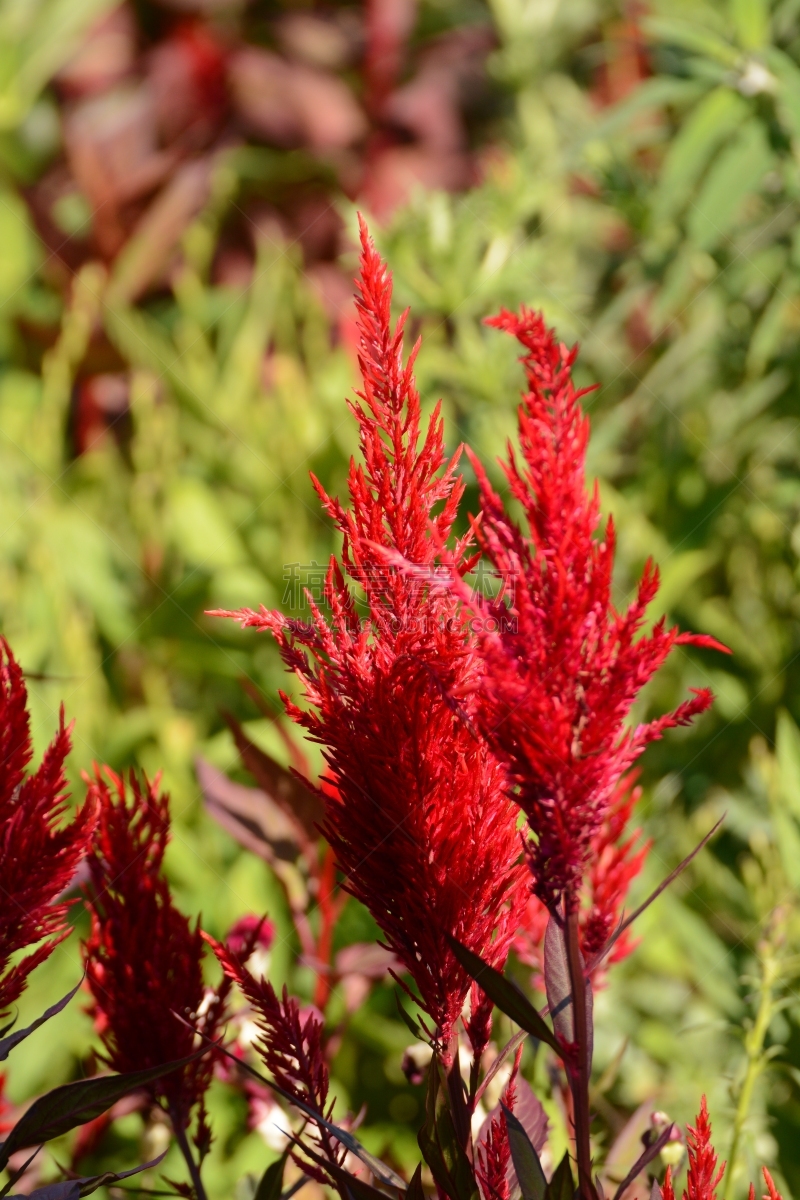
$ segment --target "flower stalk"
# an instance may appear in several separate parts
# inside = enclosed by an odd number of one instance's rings
[[[566,912],[566,946],[573,1006],[573,1026],[576,1052],[574,1067],[569,1071],[573,1097],[574,1131],[580,1193],[584,1200],[596,1200],[596,1191],[592,1180],[590,1134],[589,1087],[590,1072],[586,996],[586,981],[579,941],[578,909],[571,905]]]

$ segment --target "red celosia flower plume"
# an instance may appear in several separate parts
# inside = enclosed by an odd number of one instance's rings
[[[68,905],[55,900],[71,880],[90,843],[95,821],[95,805],[90,799],[68,825],[60,824],[68,803],[63,765],[70,748],[70,729],[65,727],[62,708],[59,730],[36,771],[26,775],[32,751],[24,676],[5,639],[0,638],[0,1015],[18,999],[33,968],[46,959],[69,932],[64,920]],[[12,954],[48,939],[15,965],[9,966]]]
[[[93,998],[92,1010],[109,1066],[121,1072],[143,1069],[191,1055],[195,1048],[195,1035],[173,1012],[213,1039],[223,1023],[228,984],[208,995],[201,972],[204,947],[201,931],[174,907],[162,866],[170,829],[168,795],[159,792],[158,780],[142,785],[132,771],[129,797],[123,779],[106,768],[107,780],[97,770],[88,791],[99,807],[99,822],[94,850],[89,858],[91,882],[85,898],[92,917],[92,932],[84,948],[88,984]],[[166,1107],[177,1131],[188,1127],[195,1105],[202,1104],[197,1143],[204,1149],[205,1130],[202,1103],[213,1073],[213,1057],[208,1055],[152,1084],[151,1097]]]
[[[285,1093],[329,1121],[333,1111],[333,1102],[329,1100],[329,1073],[324,1053],[322,1018],[315,1009],[302,1012],[296,1000],[284,989],[282,998],[278,997],[272,985],[264,979],[256,979],[231,950],[204,934],[215,953],[228,979],[238,985],[249,1004],[262,1038],[256,1047],[275,1082]],[[341,1166],[347,1151],[321,1123],[317,1128],[317,1139],[314,1149],[336,1167]],[[304,1171],[325,1184],[331,1181],[305,1159],[300,1162]]]
[[[716,1200],[716,1190],[723,1177],[726,1165],[724,1161],[718,1168],[718,1157],[711,1142],[712,1128],[708,1113],[706,1097],[702,1096],[700,1109],[695,1127],[688,1126],[688,1155],[689,1161],[686,1188],[683,1193],[683,1200]],[[675,1200],[670,1168],[668,1167],[661,1192],[663,1200]]]
[[[518,417],[524,468],[520,468],[512,450],[504,467],[512,495],[524,509],[529,531],[527,535],[509,518],[480,464],[473,459],[481,487],[483,515],[476,527],[478,542],[505,584],[506,596],[486,606],[481,646],[486,668],[481,683],[485,704],[481,725],[495,752],[505,761],[533,835],[528,852],[537,896],[551,910],[565,897],[576,905],[593,842],[606,817],[616,785],[647,744],[672,726],[685,724],[711,704],[711,692],[701,689],[673,712],[629,731],[624,723],[638,693],[679,642],[722,648],[712,639],[668,630],[662,618],[647,635],[641,632],[646,609],[658,590],[658,570],[648,562],[635,598],[626,613],[617,613],[610,601],[615,529],[609,519],[604,540],[596,538],[600,519],[597,488],[586,490],[585,456],[589,427],[570,374],[577,350],[560,345],[539,314],[523,309],[520,316],[504,311],[488,323],[515,335],[523,345],[528,388]]]
[[[311,601],[312,621],[306,625],[265,609],[227,614],[275,635],[287,666],[301,678],[311,708],[305,712],[286,700],[289,712],[324,748],[331,771],[324,831],[335,851],[347,888],[371,910],[393,951],[413,977],[425,1007],[447,1041],[471,984],[446,943],[448,932],[493,963],[502,963],[516,927],[520,872],[514,808],[505,797],[503,771],[469,724],[471,699],[461,711],[451,697],[475,691],[480,665],[468,623],[451,589],[431,586],[439,548],[449,538],[463,486],[454,458],[446,462],[439,409],[434,410],[421,446],[420,403],[412,372],[415,350],[404,367],[402,353],[403,317],[393,331],[390,323],[391,279],[362,226],[362,256],[357,298],[363,390],[350,408],[359,425],[363,465],[350,464],[350,510],[317,487],[325,508],[344,536],[341,561],[331,560],[326,593],[334,620],[330,624]],[[416,566],[426,578],[420,580],[386,565],[392,554]],[[346,575],[363,591],[367,608],[364,620]],[[465,542],[453,549],[457,570],[467,570]]]

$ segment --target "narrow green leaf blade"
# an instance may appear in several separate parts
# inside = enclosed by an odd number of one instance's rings
[[[522,1195],[522,1200],[544,1200],[547,1187],[547,1182],[538,1155],[519,1119],[503,1104],[506,1121],[510,1151]]]
[[[570,1165],[569,1153],[565,1152],[563,1157],[547,1186],[544,1200],[573,1200],[575,1188]]]
[[[255,1193],[254,1200],[279,1200],[283,1189],[283,1177],[289,1152],[287,1149],[278,1160],[268,1166],[259,1183]]]
[[[35,1101],[16,1124],[0,1147],[0,1170],[6,1166],[12,1154],[19,1150],[48,1141],[99,1116],[120,1098],[184,1066],[208,1052],[206,1046],[195,1054],[179,1060],[140,1071],[92,1078],[63,1085],[46,1094]]]
[[[76,994],[81,985],[82,979],[74,988],[55,1004],[50,1007],[38,1018],[28,1026],[0,1039],[0,1062],[5,1061],[12,1050],[21,1042],[47,1021],[62,1011]]]
[[[455,956],[471,978],[475,980],[499,1009],[512,1019],[523,1029],[561,1054],[562,1049],[554,1034],[539,1013],[516,986],[476,954],[452,937],[447,938]]]

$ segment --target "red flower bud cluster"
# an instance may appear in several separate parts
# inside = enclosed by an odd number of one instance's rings
[[[68,802],[63,764],[70,749],[70,728],[65,727],[62,708],[58,731],[36,772],[26,773],[33,756],[24,676],[5,639],[0,638],[0,1015],[18,999],[32,970],[49,956],[69,931],[64,919],[68,906],[57,899],[73,878],[91,840],[96,818],[95,802],[90,798],[67,825],[62,822]],[[14,965],[10,965],[11,955],[38,942],[43,943]]]
[[[128,795],[123,779],[106,768],[107,780],[98,771],[89,784],[89,796],[99,809],[99,821],[94,848],[89,858],[91,881],[85,897],[92,919],[92,932],[84,948],[88,984],[93,998],[92,1011],[109,1066],[121,1072],[138,1070],[190,1056],[196,1048],[195,1034],[174,1013],[210,1038],[218,1036],[224,1022],[228,984],[211,994],[204,985],[202,969],[204,946],[202,935],[174,905],[162,866],[170,831],[168,795],[159,791],[159,779],[141,784],[132,771]],[[201,1105],[213,1073],[213,1056],[207,1055],[153,1083],[151,1097],[166,1108],[176,1129],[183,1130],[189,1125],[195,1105]]]
[[[453,697],[475,693],[481,666],[463,605],[449,587],[433,586],[441,547],[448,541],[464,485],[456,473],[457,457],[445,460],[441,417],[436,407],[421,445],[421,407],[412,372],[416,349],[403,365],[403,317],[393,331],[390,323],[391,279],[362,226],[362,257],[357,300],[363,389],[350,409],[358,422],[363,465],[350,464],[350,510],[316,486],[325,508],[343,535],[341,561],[331,560],[326,591],[332,622],[310,601],[313,619],[306,625],[265,609],[224,614],[274,634],[286,663],[302,682],[310,708],[302,710],[285,699],[289,713],[323,746],[330,769],[324,831],[334,849],[348,889],[370,909],[391,948],[410,973],[443,1041],[449,1038],[471,984],[445,940],[449,933],[494,964],[502,964],[517,926],[522,894],[515,807],[506,798],[504,773],[471,724],[472,698],[460,705]],[[422,579],[387,566],[394,555],[420,568]],[[460,572],[468,570],[467,541],[456,544],[452,560]]]
[[[527,534],[508,515],[480,463],[471,457],[480,483],[483,513],[475,527],[479,546],[505,584],[506,595],[487,603],[479,637],[485,668],[480,680],[484,703],[480,727],[496,754],[504,761],[532,834],[527,849],[536,895],[550,911],[565,897],[570,905],[578,905],[584,874],[617,785],[647,744],[672,726],[687,724],[711,704],[712,694],[704,688],[669,714],[630,730],[625,723],[634,700],[677,643],[721,647],[712,639],[667,629],[662,618],[649,633],[642,633],[646,609],[658,590],[658,571],[649,561],[628,612],[618,613],[610,601],[615,531],[610,519],[603,539],[597,537],[600,518],[598,490],[587,491],[584,467],[589,425],[571,376],[577,349],[568,350],[545,325],[542,316],[524,308],[519,316],[504,311],[487,323],[515,335],[521,343],[528,388],[519,411],[519,434],[524,466],[520,467],[511,447],[504,469],[512,495],[526,514]]]
[[[255,978],[232,951],[205,934],[229,981],[237,984],[250,1006],[263,1039],[256,1047],[278,1087],[326,1120],[332,1117],[333,1103],[329,1101],[329,1073],[324,1053],[322,1017],[315,1009],[301,1011],[296,999],[289,997],[285,987],[281,999],[267,980]],[[336,1167],[341,1166],[347,1153],[345,1149],[321,1123],[317,1129],[317,1150]],[[331,1181],[307,1160],[302,1160],[303,1171],[323,1183]]]

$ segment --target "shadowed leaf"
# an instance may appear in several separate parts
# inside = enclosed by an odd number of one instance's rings
[[[5,1168],[12,1154],[19,1150],[56,1138],[72,1129],[97,1117],[123,1096],[192,1062],[208,1051],[206,1046],[195,1054],[171,1063],[140,1071],[92,1078],[62,1085],[34,1101],[0,1146],[0,1169]]]
[[[516,1116],[503,1104],[506,1121],[510,1151],[523,1200],[544,1200],[547,1187],[547,1182],[536,1150],[523,1126]]]
[[[561,1054],[562,1049],[554,1034],[539,1013],[516,986],[476,954],[449,935],[448,940],[455,956],[467,972],[479,985],[501,1011],[511,1018],[523,1029]]]
[[[52,1017],[61,1012],[75,995],[81,986],[82,980],[60,1000],[50,1007],[27,1027],[0,1039],[0,1062],[6,1061],[11,1050]]]

